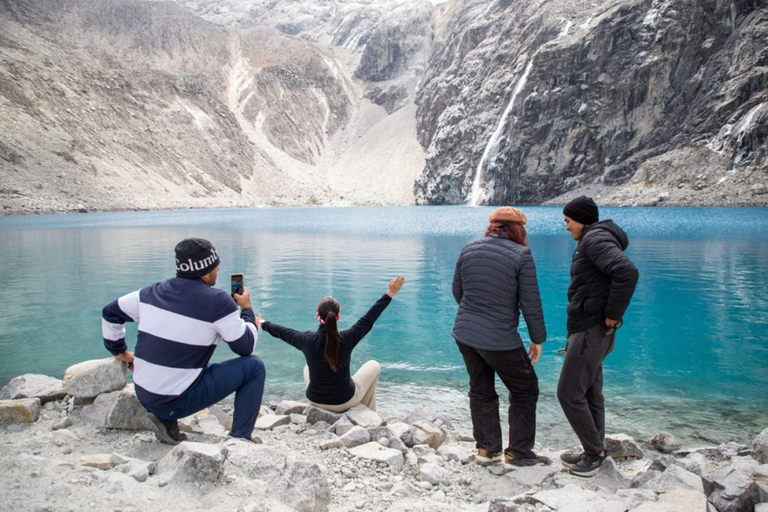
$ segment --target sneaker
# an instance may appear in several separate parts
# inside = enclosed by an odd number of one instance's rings
[[[584,456],[584,451],[567,451],[560,455],[560,460],[566,467],[570,468],[579,463]]]
[[[569,471],[571,474],[582,477],[591,477],[598,471],[604,461],[607,457],[607,452],[604,451],[605,455],[598,455],[594,456],[585,454],[581,460],[581,461],[571,467]]]
[[[179,430],[177,419],[170,422],[163,422],[154,413],[147,413],[147,417],[152,430],[153,430],[157,439],[163,443],[172,445],[176,445],[187,439],[186,435],[181,433]]]
[[[501,461],[501,452],[493,452],[493,453],[488,450],[483,448],[479,448],[477,453],[475,456],[475,461],[482,465],[490,465]]]
[[[516,456],[509,452],[505,452],[505,464],[521,467],[529,466],[533,466],[538,464],[549,465],[550,461],[548,457],[540,455],[536,455],[532,458],[525,458]]]

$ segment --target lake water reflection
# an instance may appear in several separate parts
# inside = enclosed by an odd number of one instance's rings
[[[118,296],[173,274],[173,247],[182,237],[197,236],[211,239],[222,256],[220,287],[227,288],[229,273],[243,272],[256,309],[268,319],[300,329],[315,330],[314,309],[319,298],[332,294],[342,303],[341,327],[347,327],[385,291],[388,280],[400,272],[408,277],[405,287],[353,355],[354,366],[375,357],[383,367],[379,405],[384,414],[396,418],[418,403],[458,424],[469,425],[466,373],[450,333],[456,309],[450,290],[454,264],[462,245],[483,232],[491,208],[422,207],[418,208],[305,208],[145,212],[0,218],[0,251],[4,280],[0,293],[0,386],[21,373],[44,373],[61,377],[67,366],[83,360],[108,356],[100,340],[100,307]],[[602,208],[601,218],[612,218],[630,234],[629,254],[642,273],[638,288],[605,369],[609,433],[621,431],[646,438],[663,428],[691,444],[709,440],[750,440],[768,424],[768,377],[764,369],[768,354],[768,226],[765,209],[688,209]],[[539,441],[562,446],[576,443],[554,396],[562,359],[554,353],[565,344],[565,306],[570,260],[575,244],[564,230],[559,208],[531,207],[526,210],[531,245],[537,265],[549,337],[537,371],[540,380]],[[265,400],[300,399],[303,389],[301,353],[268,335],[261,336],[257,351],[267,364],[268,376]],[[218,347],[214,360],[232,357],[226,346]]]

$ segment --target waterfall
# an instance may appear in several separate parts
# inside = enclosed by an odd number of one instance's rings
[[[508,117],[514,105],[517,96],[525,85],[533,64],[533,57],[528,62],[522,76],[516,84],[510,100],[501,117],[498,124],[486,146],[477,167],[475,176],[470,194],[468,200],[470,205],[477,206],[482,198],[483,193],[482,180],[484,176],[483,170],[488,164],[490,159],[495,158],[498,145],[500,139]]]

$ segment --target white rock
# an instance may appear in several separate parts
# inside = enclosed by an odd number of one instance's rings
[[[271,430],[277,427],[285,425],[289,425],[291,421],[290,416],[282,415],[265,415],[257,419],[255,426],[255,429],[260,430]]]
[[[539,486],[547,479],[559,473],[560,468],[553,465],[546,466],[540,465],[535,466],[519,467],[508,477],[525,487],[530,487]]]
[[[370,433],[365,428],[358,426],[354,426],[354,427],[341,436],[340,439],[343,445],[348,448],[362,445],[371,441]]]
[[[288,400],[284,400],[277,405],[275,412],[278,416],[279,415],[304,414],[305,409],[309,408],[309,404],[302,402]]]
[[[707,503],[706,497],[703,493],[695,491],[692,489],[673,489],[658,496],[658,499],[654,502],[645,502],[632,509],[635,512],[676,512],[692,510],[696,510],[705,511]]]
[[[77,398],[93,398],[101,394],[119,390],[124,388],[126,384],[125,373],[128,365],[112,358],[86,361],[69,367],[65,373],[63,381],[66,393]]]
[[[376,412],[361,404],[360,404],[348,410],[345,414],[350,421],[355,425],[357,425],[363,428],[375,428],[386,424],[386,421]]]
[[[297,425],[305,425],[307,422],[306,416],[301,414],[295,413],[293,413],[289,415],[291,423]]]
[[[756,459],[761,464],[768,464],[768,427],[755,438],[752,444],[752,457]]]
[[[432,463],[426,463],[421,466],[420,471],[420,477],[421,481],[426,481],[434,485],[444,484],[449,486],[450,482],[450,475],[444,468]]]
[[[437,451],[437,453],[445,457],[449,460],[457,461],[462,464],[467,464],[469,461],[469,454],[464,448],[454,445],[441,445]]]
[[[22,423],[30,423],[35,422],[39,418],[41,407],[41,400],[38,398],[26,398],[28,399],[8,400],[0,400],[0,426]]]
[[[398,470],[402,469],[404,462],[403,454],[398,450],[384,447],[374,441],[349,449],[350,453],[359,458],[376,462],[383,462]]]
[[[162,476],[164,481],[175,483],[215,482],[222,473],[228,450],[225,446],[191,442],[183,442],[176,446],[158,462],[155,475]]]
[[[401,438],[403,434],[410,430],[410,424],[405,423],[401,422],[396,422],[392,423],[387,423],[387,427],[397,438]]]
[[[404,461],[405,465],[410,466],[417,466],[419,462],[418,461],[418,457],[413,452],[409,451],[404,456],[405,460]]]
[[[344,486],[342,490],[346,492],[351,492],[356,490],[356,483],[354,482],[349,482]]]
[[[152,430],[151,425],[148,420],[146,411],[139,401],[131,386],[124,389],[101,394],[97,396],[93,404],[83,407],[82,417],[98,427],[132,430]]]
[[[626,512],[626,506],[622,501],[605,497],[593,491],[582,488],[574,484],[570,484],[560,489],[548,490],[538,492],[533,495],[534,499],[554,510],[559,510],[571,512]]]
[[[435,453],[435,451],[433,448],[426,444],[417,444],[419,445],[414,445],[412,448],[414,453],[418,456]]]
[[[14,378],[4,387],[0,391],[0,400],[11,400],[27,398],[39,398],[43,404],[66,397],[66,394],[63,387],[63,381],[49,376],[36,374],[25,374]]]
[[[332,425],[331,430],[340,436],[347,432],[355,426],[349,419],[346,415],[340,418]]]

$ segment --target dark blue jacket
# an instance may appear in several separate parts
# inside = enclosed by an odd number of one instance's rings
[[[320,325],[317,331],[300,332],[274,323],[265,321],[262,325],[263,330],[302,351],[309,368],[310,382],[305,395],[311,401],[319,404],[332,405],[344,404],[354,396],[355,386],[350,375],[350,360],[353,349],[372,328],[375,322],[392,300],[386,293],[351,328],[340,331],[339,368],[337,372],[333,371],[323,357],[325,342],[325,325]]]
[[[459,306],[452,334],[457,342],[479,349],[494,351],[514,350],[524,345],[518,330],[520,310],[524,315],[531,341],[540,345],[547,339],[534,261],[530,249],[514,242],[505,235],[491,235],[471,242],[463,248],[456,264],[452,289],[454,297]]]

